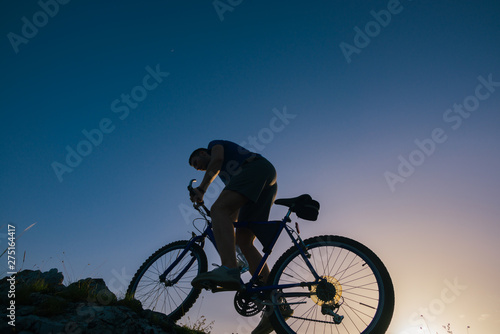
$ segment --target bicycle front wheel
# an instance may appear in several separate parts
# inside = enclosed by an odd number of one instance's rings
[[[304,240],[306,258],[319,277],[317,280],[297,247],[293,247],[283,254],[274,266],[269,278],[268,285],[294,284],[294,287],[285,287],[272,293],[271,300],[273,305],[271,319],[274,329],[278,334],[307,333],[346,333],[381,334],[386,332],[392,318],[394,307],[394,291],[392,281],[386,268],[378,257],[368,248],[356,241],[338,236],[321,236]]]
[[[159,249],[144,262],[134,276],[127,290],[127,296],[140,301],[144,309],[148,309],[154,311],[163,313],[170,317],[173,321],[177,321],[190,309],[200,294],[201,290],[193,288],[190,282],[199,274],[207,271],[207,260],[206,255],[202,248],[196,244],[192,244],[186,253],[181,257],[188,244],[188,241],[178,241],[167,245]],[[165,271],[176,261],[176,265],[167,272]]]

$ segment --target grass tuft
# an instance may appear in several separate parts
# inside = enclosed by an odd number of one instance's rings
[[[16,303],[23,305],[29,305],[33,303],[32,293],[46,293],[50,290],[48,285],[44,279],[38,279],[29,284],[18,284],[16,291]]]
[[[123,306],[127,307],[137,313],[139,313],[143,310],[141,302],[132,298],[127,296],[123,299],[116,301],[117,302],[113,305],[119,306]]]
[[[213,328],[214,321],[207,323],[207,321],[206,317],[202,315],[202,316],[191,324],[191,320],[189,316],[187,318],[187,323],[185,324],[180,324],[181,328],[182,328],[200,333],[211,334],[211,331]]]

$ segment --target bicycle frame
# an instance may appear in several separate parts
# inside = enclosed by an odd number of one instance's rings
[[[221,246],[216,243],[213,228],[218,222],[212,223],[209,210],[201,203],[195,203],[194,207],[200,215],[193,221],[194,229],[190,238],[169,243],[155,251],[138,269],[127,290],[127,295],[141,302],[145,308],[164,313],[176,322],[191,308],[203,289],[215,292],[235,290],[234,305],[237,312],[244,316],[252,316],[264,310],[272,312],[271,324],[279,332],[288,333],[303,332],[305,328],[328,332],[357,333],[385,333],[388,327],[394,310],[394,290],[391,278],[385,266],[373,251],[357,241],[337,235],[324,235],[310,237],[303,241],[297,224],[292,225],[291,213],[302,219],[315,221],[319,212],[319,203],[313,200],[310,195],[304,194],[297,197],[279,199],[274,202],[287,208],[286,213],[281,220],[255,222],[235,222],[233,227],[242,229],[237,234],[247,228],[253,232],[263,246],[258,263],[253,259],[251,271],[228,289],[207,276],[206,281],[199,275],[207,271],[207,252],[204,248],[207,237],[217,251]],[[266,282],[262,282],[262,274],[279,239],[285,233],[291,240],[292,246],[282,240],[279,244],[288,248],[276,261]],[[245,273],[249,266],[238,251],[239,272]],[[198,191],[192,188],[193,179],[188,187],[192,199],[200,198]],[[195,276],[199,284],[190,284]]]
[[[320,280],[320,276],[316,272],[309,260],[307,254],[307,250],[300,236],[294,237],[292,228],[286,224],[291,222],[290,215],[293,212],[289,209],[284,218],[280,221],[251,222],[254,224],[267,224],[279,222],[279,226],[275,235],[268,247],[265,248],[263,257],[249,282],[245,283],[241,280],[241,282],[245,287],[245,291],[252,294],[269,290],[283,289],[297,287],[311,286],[316,284]],[[315,281],[304,283],[263,286],[256,285],[259,280],[259,276],[283,230],[286,231],[292,242],[298,249],[307,266],[310,270],[314,277]],[[201,214],[207,225],[202,234],[196,235],[193,231],[193,236],[174,262],[170,265],[160,277],[160,281],[164,282],[168,285],[172,285],[178,282],[189,269],[195,261],[194,257],[182,272],[180,272],[172,281],[165,282],[165,279],[168,274],[181,260],[186,255],[193,244],[198,243],[203,249],[205,240],[207,236],[217,250],[215,238],[212,229],[212,223],[209,218],[209,211],[204,205],[194,204],[194,208]],[[248,226],[249,222],[234,222],[236,228]]]

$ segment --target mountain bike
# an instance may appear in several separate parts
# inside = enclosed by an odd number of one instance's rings
[[[278,199],[274,203],[289,208],[281,221],[251,222],[235,222],[235,228],[246,227],[253,231],[263,246],[264,257],[248,282],[241,281],[241,288],[235,293],[234,306],[237,312],[243,316],[252,316],[264,311],[269,315],[274,329],[278,334],[307,333],[385,333],[391,321],[394,309],[394,291],[392,281],[384,264],[370,249],[358,242],[345,237],[332,235],[317,236],[302,240],[297,222],[293,228],[290,217],[293,212],[301,219],[312,221],[316,220],[319,212],[319,203],[309,195],[305,194],[294,198]],[[127,295],[141,302],[144,308],[164,313],[174,321],[179,320],[193,305],[202,291],[191,286],[191,282],[198,274],[207,271],[207,257],[204,250],[206,238],[217,248],[213,233],[210,212],[203,203],[196,203],[192,206],[201,214],[192,224],[201,221],[204,225],[203,229],[196,228],[199,233],[192,233],[191,239],[173,242],[159,249],[144,262],[134,276],[127,290]],[[281,234],[287,234],[292,243],[291,247],[279,257],[272,269],[267,282],[261,282],[259,275]],[[243,256],[239,253],[237,257],[242,272],[248,270]],[[213,292],[219,292],[225,289],[207,283],[204,288]],[[188,187],[189,191],[193,191],[192,185],[195,180],[191,180]]]

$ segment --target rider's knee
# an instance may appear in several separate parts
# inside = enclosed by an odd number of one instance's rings
[[[213,214],[220,215],[218,214],[225,215],[230,215],[238,211],[239,207],[231,202],[227,197],[228,196],[220,196],[213,204],[211,208],[211,214],[213,217]]]
[[[211,214],[212,218],[219,216],[229,216],[231,211],[227,204],[226,204],[221,201],[215,201],[211,208]]]

